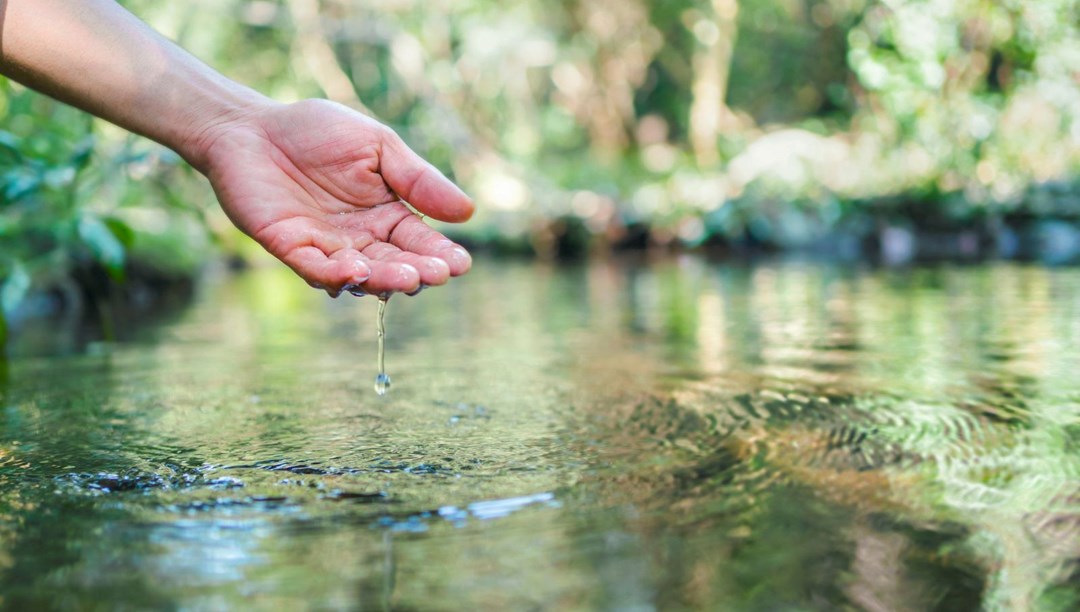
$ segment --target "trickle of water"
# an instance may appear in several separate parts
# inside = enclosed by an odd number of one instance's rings
[[[374,386],[375,392],[381,396],[387,393],[391,385],[391,380],[385,371],[385,310],[389,297],[380,297],[378,310],[377,321],[378,352],[377,357],[378,373],[375,379]]]

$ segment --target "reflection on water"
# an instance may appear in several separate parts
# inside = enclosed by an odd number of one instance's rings
[[[227,282],[208,282],[196,303],[180,318],[144,332],[138,340],[75,357],[15,359],[0,403],[0,595],[9,607],[85,607],[527,609],[1071,609],[1080,596],[1075,580],[1080,550],[1080,270],[995,265],[884,271],[805,263],[731,264],[685,258],[649,264],[607,262],[564,268],[480,261],[472,274],[446,287],[395,299],[387,345],[395,367],[395,393],[376,398],[366,374],[375,345],[375,299],[327,299],[280,270],[259,271]]]

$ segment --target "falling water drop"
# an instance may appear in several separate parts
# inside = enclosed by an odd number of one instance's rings
[[[379,373],[376,377],[374,387],[377,394],[381,396],[387,393],[391,385],[391,379],[386,373]]]

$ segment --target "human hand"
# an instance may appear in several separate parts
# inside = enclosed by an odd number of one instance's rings
[[[415,293],[423,286],[440,285],[470,269],[472,259],[465,250],[425,224],[402,200],[423,214],[442,221],[463,222],[473,214],[473,202],[447,178],[413,152],[391,129],[357,112],[328,101],[310,100],[288,105],[268,103],[198,134],[204,162],[200,169],[207,175],[225,212],[236,225],[313,286],[325,289],[333,297],[343,291],[384,295],[395,292]]]

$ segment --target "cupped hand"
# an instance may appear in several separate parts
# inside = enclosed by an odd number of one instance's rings
[[[447,222],[465,222],[473,213],[473,202],[447,178],[413,152],[392,130],[357,112],[328,101],[310,100],[288,105],[269,104],[215,129],[206,139],[205,171],[226,213],[236,225],[311,284],[336,296],[343,290],[381,295],[397,292],[413,293],[423,286],[438,285],[469,270],[472,261],[467,251],[424,223],[405,203],[427,216]]]

